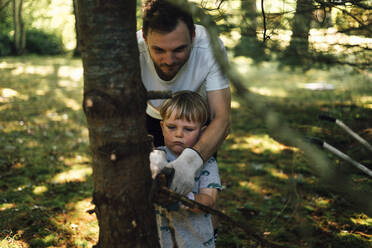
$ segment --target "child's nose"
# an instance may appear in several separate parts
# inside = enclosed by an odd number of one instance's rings
[[[183,137],[183,133],[182,129],[177,129],[176,132],[176,137]]]

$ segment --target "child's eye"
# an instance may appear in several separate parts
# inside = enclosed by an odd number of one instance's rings
[[[192,128],[185,128],[186,131],[191,132],[195,129]]]
[[[171,130],[175,129],[175,126],[167,126],[167,128]]]

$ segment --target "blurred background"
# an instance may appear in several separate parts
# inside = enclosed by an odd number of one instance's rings
[[[220,193],[218,209],[237,220],[247,222],[266,238],[280,243],[285,247],[372,247],[372,228],[371,203],[372,179],[350,163],[327,151],[315,150],[310,154],[289,143],[269,125],[273,119],[264,117],[258,110],[269,110],[275,121],[290,129],[288,135],[295,134],[301,137],[315,137],[327,142],[371,170],[372,166],[372,153],[334,123],[319,119],[319,115],[325,114],[340,120],[368,142],[372,144],[372,84],[370,67],[372,46],[372,1],[348,0],[207,0],[193,1],[213,17],[228,53],[230,64],[236,68],[252,97],[248,100],[238,94],[240,90],[232,85],[232,131],[220,149],[218,161],[224,190]],[[78,35],[74,12],[75,1],[47,0],[0,0],[0,248],[11,247],[91,247],[98,242],[98,225],[95,215],[86,212],[94,208],[91,197],[93,185],[88,135],[85,117],[81,107],[83,91],[83,72],[77,39]],[[221,223],[217,247],[260,247],[259,241],[227,223]],[[319,168],[309,157],[320,155],[326,162],[328,168]],[[137,29],[141,28],[141,2],[137,1]]]

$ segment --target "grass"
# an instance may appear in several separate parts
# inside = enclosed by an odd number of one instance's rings
[[[81,61],[63,57],[21,57],[17,58],[3,58],[0,62],[0,247],[90,247],[98,242],[98,224],[95,216],[85,212],[95,207],[91,204],[92,180],[86,123],[81,107],[83,87]],[[361,211],[349,198],[329,190],[322,185],[302,151],[286,144],[269,134],[264,122],[255,115],[252,108],[234,94],[232,106],[232,130],[219,152],[218,160],[224,189],[219,196],[219,209],[235,219],[249,223],[268,239],[278,241],[289,247],[370,247],[372,243],[372,217]],[[252,93],[264,100],[268,107],[279,113],[292,129],[304,136],[315,136],[325,140],[370,168],[372,164],[371,154],[336,126],[319,120],[316,115],[326,112],[340,119],[367,140],[372,142],[372,92],[371,75],[367,72],[356,72],[347,67],[334,67],[328,70],[291,71],[285,68],[279,70],[277,64],[272,62],[254,66],[245,58],[240,57],[235,59],[241,71],[249,79],[246,84]],[[326,152],[331,168],[342,176],[349,176],[355,187],[368,193],[372,191],[372,180],[354,167]],[[219,237],[216,247],[258,247],[257,241],[229,224],[221,223],[219,227]],[[306,83],[324,82],[334,85],[335,89],[330,91],[314,91],[305,89]]]

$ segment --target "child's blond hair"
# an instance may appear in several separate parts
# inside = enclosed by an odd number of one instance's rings
[[[203,98],[202,96],[195,92],[189,91],[180,91],[175,93],[172,98],[165,100],[161,106],[160,110],[160,114],[163,120],[167,119],[174,113],[176,114],[175,119],[184,119],[188,121],[198,122],[202,126],[206,125],[209,119],[209,110],[207,102]]]

